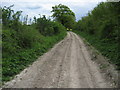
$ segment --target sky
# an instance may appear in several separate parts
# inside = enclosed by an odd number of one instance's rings
[[[35,15],[37,18],[43,15],[47,15],[45,16],[48,17],[52,15],[51,10],[52,10],[52,6],[59,5],[57,4],[62,4],[67,6],[75,13],[76,17],[76,21],[80,20],[83,17],[87,15],[87,13],[94,9],[94,7],[96,7],[98,3],[107,1],[105,0],[2,0],[1,3],[2,8],[4,6],[9,6],[14,4],[14,7],[12,9],[16,11],[21,11],[19,10],[23,11],[22,14],[24,16],[28,15],[29,19],[31,17],[32,19]]]

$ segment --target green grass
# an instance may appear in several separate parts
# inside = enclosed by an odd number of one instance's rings
[[[8,40],[6,37],[3,43],[5,43],[2,45],[7,45],[2,47],[4,48],[5,46],[5,49],[3,51],[2,68],[2,79],[3,83],[12,79],[15,75],[19,73],[25,68],[29,65],[33,63],[38,57],[42,55],[46,52],[52,47],[55,46],[53,45],[63,39],[66,35],[66,31],[64,31],[60,33],[52,36],[40,36],[40,38],[41,38],[39,42],[38,41],[31,44],[33,45],[29,48],[25,48],[19,47],[16,40],[15,41],[15,37],[14,39],[10,38],[12,36],[7,33],[7,35],[10,35],[8,36],[9,38]],[[9,40],[11,41],[8,41]],[[8,50],[10,51],[7,51]]]
[[[116,65],[118,70],[120,70],[120,59],[118,57],[119,52],[118,51],[118,43],[113,41],[107,40],[102,40],[100,39],[96,36],[87,34],[87,33],[82,32],[78,31],[73,31],[84,38],[93,46],[103,55],[109,59],[109,62]]]

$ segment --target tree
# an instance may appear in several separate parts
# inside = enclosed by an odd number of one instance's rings
[[[52,11],[50,12],[54,12],[53,13],[52,17],[57,21],[64,25],[65,27],[70,29],[71,27],[72,29],[75,22],[75,16],[74,11],[73,13],[71,9],[70,11],[70,8],[64,5],[60,4],[58,5],[54,5],[56,6],[52,7]]]
[[[4,6],[2,9],[2,20],[3,26],[9,26],[10,20],[11,22],[12,15],[14,12],[15,11],[11,10],[11,7],[15,6],[13,5],[12,5],[8,7]]]

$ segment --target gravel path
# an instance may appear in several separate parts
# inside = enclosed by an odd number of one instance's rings
[[[91,59],[91,55],[90,57],[89,51],[87,51],[86,47],[81,38],[74,33],[72,32],[68,32],[68,34],[66,38],[57,44],[49,51],[42,56],[29,67],[24,70],[11,81],[6,83],[4,87],[9,88],[110,88],[110,87],[102,76],[96,63],[94,63]]]

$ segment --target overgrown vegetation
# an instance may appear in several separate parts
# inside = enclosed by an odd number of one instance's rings
[[[26,16],[23,22],[19,20],[21,19],[20,18],[22,11],[13,12],[15,11],[11,9],[13,6],[13,5],[9,7],[3,7],[2,10],[2,24],[3,28],[2,39],[2,54],[3,52],[2,59],[2,82],[7,81],[13,78],[13,76],[17,74],[27,66],[37,59],[38,57],[39,56],[48,51],[48,49],[52,47],[54,44],[62,39],[66,36],[66,32],[65,27],[61,24],[57,22],[52,21],[48,19],[44,16],[37,19],[38,18],[34,17],[34,21],[29,25],[27,23],[28,18]]]
[[[70,30],[74,29],[74,31],[84,37],[90,43],[95,47],[105,56],[109,58],[111,62],[117,65],[119,67],[116,69],[120,69],[120,52],[118,48],[118,43],[119,39],[118,30],[120,30],[120,21],[119,23],[120,16],[120,12],[119,14],[120,8],[119,3],[112,3],[105,2],[101,3],[92,11],[86,16],[82,18],[82,19],[75,23],[75,15],[67,6],[63,5],[60,4],[53,7],[52,8],[53,15],[51,16],[55,19],[52,21],[44,16],[37,18],[35,16],[33,21],[30,20],[31,23],[29,25],[27,24],[28,20],[28,16],[25,16],[23,20],[21,22],[20,18],[22,13],[22,11],[18,11],[16,12],[10,8],[14,7],[13,6],[0,8],[1,11],[2,9],[2,30],[3,28],[2,39],[2,82],[7,81],[13,78],[13,76],[17,74],[21,71],[27,66],[37,59],[38,57],[39,56],[48,51],[48,49],[52,47],[54,44],[62,39],[66,36],[66,28],[70,29]]]
[[[111,63],[113,63],[119,67],[116,68],[120,70],[120,51],[118,51],[118,47],[119,37],[120,39],[118,31],[120,30],[120,11],[119,13],[120,9],[120,2],[114,3],[116,2],[102,2],[89,13],[88,14],[88,15],[84,17],[76,23],[76,25],[74,29],[74,33],[75,32],[81,35],[82,36],[90,43],[95,47],[105,56],[109,58]]]

